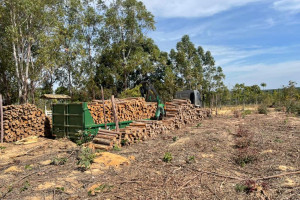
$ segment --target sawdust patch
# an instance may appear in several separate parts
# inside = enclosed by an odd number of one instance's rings
[[[296,186],[295,180],[294,182],[292,179],[288,178],[287,177],[282,185],[285,187],[292,187]]]
[[[15,144],[19,145],[23,144],[24,145],[28,144],[37,143],[38,141],[38,137],[36,136],[31,136],[26,138],[25,138],[21,140],[15,142]]]
[[[201,156],[203,158],[213,158],[215,156],[212,154],[206,154],[202,153]]]
[[[55,182],[45,182],[40,185],[38,185],[37,189],[40,190],[46,190],[50,188],[56,187],[60,187],[58,186],[57,185]]]
[[[47,160],[39,162],[40,165],[50,165],[52,161],[50,160]]]
[[[260,153],[262,154],[273,153],[273,150],[271,149],[267,150],[265,150]]]
[[[5,173],[9,173],[18,172],[22,172],[23,170],[16,166],[12,166],[10,167],[3,172]]]
[[[99,167],[95,167],[100,165],[102,168],[103,169],[110,168],[108,167],[120,168],[120,166],[129,165],[130,165],[130,161],[128,158],[115,154],[107,152],[103,152],[95,155],[97,155],[97,156],[94,160],[94,162],[91,167],[91,169],[99,169]]]
[[[171,147],[185,144],[186,142],[190,141],[190,138],[188,137],[184,138],[181,138],[175,142],[169,145]]]
[[[288,166],[281,165],[277,168],[280,169],[282,171],[283,171],[292,170],[290,171],[295,170],[295,168]]]

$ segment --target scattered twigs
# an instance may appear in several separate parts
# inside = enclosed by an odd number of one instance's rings
[[[199,172],[202,174],[205,173],[203,174],[207,174],[219,177],[231,179],[238,180],[243,181],[241,180],[246,180],[248,179],[237,177],[224,175],[213,172],[212,172],[201,170],[196,169],[192,168],[188,168],[188,169]]]
[[[224,175],[213,172],[209,172],[207,171],[201,170],[190,168],[188,168],[188,169],[199,172],[202,174],[203,173],[224,178],[232,179],[241,181],[250,180],[258,181],[259,180],[265,180],[269,179],[278,178],[282,176],[286,176],[291,175],[300,174],[300,171],[289,172],[276,175],[264,177],[256,178],[243,178],[231,176]]]
[[[198,177],[200,175],[197,175],[195,176],[191,179],[186,182],[180,187],[175,191],[177,192],[181,190],[192,181]]]
[[[251,178],[251,180],[256,180],[254,181],[261,180],[265,180],[269,179],[278,178],[282,176],[286,176],[291,175],[300,174],[300,171],[295,171],[293,172],[289,172],[276,175],[264,177],[258,178]]]

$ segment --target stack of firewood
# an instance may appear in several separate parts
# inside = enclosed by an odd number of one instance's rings
[[[157,103],[147,102],[146,103],[144,98],[128,98],[124,99],[115,99],[116,107],[118,115],[118,120],[122,122],[123,121],[127,121],[143,119],[147,119],[153,117],[155,114]],[[102,101],[98,100],[94,100],[94,101],[88,104],[88,108],[93,118],[95,124],[101,124],[105,123],[104,120],[103,109],[103,105]],[[110,123],[114,122],[114,120],[112,108],[112,104],[110,100],[105,100],[104,102],[106,119],[106,123]]]
[[[122,145],[127,145],[152,138],[160,134],[165,134],[171,132],[169,131],[180,129],[189,124],[193,124],[197,123],[210,115],[210,109],[197,108],[191,104],[189,100],[184,100],[176,99],[171,102],[166,102],[166,117],[162,120],[137,120],[132,123],[128,126],[126,128],[120,129],[120,132],[114,132],[114,137],[112,142],[106,144],[108,145],[107,149],[111,149],[113,144],[120,145],[120,141]],[[97,137],[101,137],[103,131],[99,130]],[[105,149],[102,145],[100,149]],[[119,142],[115,142],[113,141],[119,141]]]
[[[3,107],[4,113],[3,117],[4,117],[3,123],[4,125],[4,142],[11,142],[15,141],[20,140],[29,136],[44,136],[48,134],[50,130],[49,121],[43,113],[42,110],[38,109],[35,105],[27,104],[22,105],[11,105]]]

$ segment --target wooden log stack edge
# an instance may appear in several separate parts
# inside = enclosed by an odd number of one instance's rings
[[[22,105],[11,105],[3,107],[3,114],[4,136],[4,142],[12,142],[20,140],[29,136],[50,136],[50,121],[41,110],[34,105],[30,104],[26,104]]]

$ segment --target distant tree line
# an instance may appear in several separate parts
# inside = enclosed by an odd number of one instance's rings
[[[6,104],[36,102],[43,93],[69,94],[73,101],[87,101],[100,98],[100,89],[103,85],[105,98],[113,94],[119,97],[131,95],[132,90],[136,96],[141,81],[151,81],[165,102],[172,99],[177,91],[191,89],[201,91],[203,101],[205,106],[213,106],[225,104],[257,103],[263,101],[262,93],[260,87],[256,85],[250,87],[238,83],[230,92],[224,84],[225,76],[221,67],[215,65],[215,61],[210,51],[206,51],[200,46],[195,46],[188,35],[184,35],[175,48],[168,52],[161,51],[147,33],[155,30],[155,20],[153,15],[148,11],[143,3],[137,0],[113,0],[109,5],[102,0],[2,0],[0,4],[0,92],[4,96]]]
[[[191,42],[189,36],[185,35],[169,53],[161,51],[151,38],[147,36],[147,32],[155,30],[155,22],[154,17],[146,8],[142,2],[135,0],[114,0],[108,5],[100,0],[64,0],[60,1],[50,0],[3,0],[0,4],[1,19],[0,24],[0,84],[4,87],[0,87],[0,91],[4,96],[7,103],[19,103],[34,102],[42,93],[62,93],[70,95],[73,100],[84,101],[100,97],[100,85],[104,88],[106,97],[113,94],[117,96],[126,90],[138,87],[141,81],[148,80],[153,83],[164,100],[170,100],[178,90],[193,89],[203,91],[203,97],[207,104],[211,104],[216,92],[224,87],[223,81],[225,77],[221,67],[215,66],[214,58],[209,51],[205,51],[201,46],[197,47]]]

